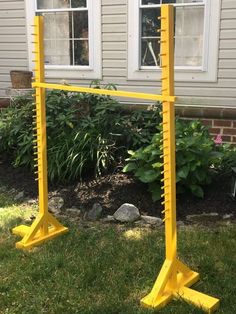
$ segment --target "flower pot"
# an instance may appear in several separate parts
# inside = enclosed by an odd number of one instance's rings
[[[10,74],[12,86],[13,89],[28,89],[32,87],[32,85],[31,87],[33,73],[30,71],[17,71],[13,70],[15,71],[10,71]]]

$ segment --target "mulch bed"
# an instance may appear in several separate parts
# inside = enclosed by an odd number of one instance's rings
[[[75,206],[82,210],[90,209],[94,203],[100,203],[105,210],[105,214],[113,214],[118,207],[124,203],[131,203],[137,206],[140,210],[142,214],[152,215],[160,217],[163,209],[160,202],[153,203],[151,196],[147,189],[146,185],[136,181],[132,176],[119,172],[107,175],[97,180],[89,180],[84,183],[76,182],[71,185],[50,185],[48,190],[52,193],[56,193],[64,197],[65,203],[65,207],[68,208]],[[204,199],[199,199],[189,195],[177,195],[177,218],[183,220],[189,214],[213,213],[218,213],[223,216],[225,214],[233,214],[236,219],[236,201],[232,200],[229,195],[230,189],[230,176],[220,178],[206,188]],[[32,174],[26,169],[20,168],[16,169],[11,166],[9,162],[0,157],[0,183],[7,185],[10,189],[14,188],[18,191],[24,191],[26,198],[36,198],[38,193],[37,185]]]

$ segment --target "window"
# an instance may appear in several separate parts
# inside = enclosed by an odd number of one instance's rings
[[[45,64],[52,65],[61,65],[82,66],[84,65],[89,66],[89,43],[88,32],[89,30],[87,0],[37,0],[37,7],[36,12],[44,16],[45,26],[45,33],[44,37],[45,47]]]
[[[204,17],[205,5],[203,0],[156,0],[152,1],[146,0],[142,0],[140,5],[141,13],[141,58],[140,63],[141,67],[152,66],[160,66],[160,59],[158,55],[160,52],[160,46],[159,41],[160,39],[158,30],[161,27],[160,22],[156,17],[161,15],[160,8],[161,4],[166,3],[172,3],[175,7],[175,66],[181,66],[202,67],[203,63],[203,46],[204,24]]]
[[[29,14],[32,19],[34,14],[44,16],[44,33],[45,55],[46,74],[50,77],[97,79],[101,77],[101,0],[35,0],[34,7],[32,1],[28,1],[27,14],[27,21]],[[28,29],[28,33],[33,32]],[[28,49],[32,49],[31,45]]]
[[[157,18],[161,13],[161,4],[173,4],[175,8],[174,22],[175,34],[175,58],[176,80],[215,80],[217,71],[217,60],[219,25],[220,0],[140,0],[135,3],[129,0],[129,79],[152,79],[157,77],[156,72],[160,70],[160,34],[157,30],[161,28],[160,22]],[[138,51],[135,59],[133,51]]]

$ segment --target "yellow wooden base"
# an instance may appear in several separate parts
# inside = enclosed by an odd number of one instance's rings
[[[193,304],[208,313],[213,313],[219,306],[219,300],[215,298],[202,293],[196,291],[189,288],[191,286],[199,280],[199,274],[192,271],[187,267],[179,261],[173,262],[166,260],[150,294],[149,294],[141,300],[141,304],[146,307],[158,309],[162,308],[173,299],[182,299],[189,303]],[[177,271],[177,281],[175,282],[171,276],[173,275],[173,271]]]
[[[68,231],[68,228],[61,225],[51,214],[47,213],[39,217],[38,216],[30,227],[23,225],[16,227],[12,230],[13,234],[20,235],[23,239],[16,243],[16,248],[23,249],[30,249],[35,246],[39,245],[44,242],[51,239],[56,237]]]

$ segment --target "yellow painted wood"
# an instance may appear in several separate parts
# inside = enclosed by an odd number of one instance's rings
[[[220,302],[219,300],[215,298],[199,292],[186,287],[182,287],[182,288],[178,290],[175,294],[175,298],[180,299],[182,299],[189,303],[194,305],[200,308],[204,311],[210,314],[217,310],[219,307]]]
[[[12,229],[12,233],[19,236],[23,237],[29,232],[30,228],[30,227],[25,225],[22,225],[18,226]]]
[[[164,200],[162,203],[164,206],[163,214],[165,214],[164,220],[165,224],[166,250],[166,259],[159,275],[150,293],[141,300],[141,304],[146,307],[160,309],[173,299],[177,299],[182,298],[188,302],[193,304],[201,308],[206,312],[211,313],[219,307],[219,300],[188,288],[199,280],[199,274],[190,269],[177,259],[177,239],[176,216],[176,190],[175,147],[175,117],[174,100],[165,99],[163,102],[163,132],[163,151],[162,155],[163,159],[163,169],[162,173],[164,177],[162,181],[164,185],[162,189],[164,192],[162,196]],[[162,97],[174,97],[174,8],[170,5],[162,5],[161,10],[161,52],[162,78]]]
[[[19,235],[24,238],[20,242],[16,243],[16,248],[30,248],[54,237],[69,230],[62,226],[52,215],[48,213],[48,189],[47,166],[47,147],[46,124],[45,87],[36,87],[35,95],[36,99],[35,118],[36,119],[35,123],[36,139],[34,140],[36,152],[35,152],[37,164],[36,165],[37,171],[34,172],[37,176],[39,195],[39,214],[36,218],[31,227],[24,226],[20,226],[13,229],[13,233]],[[34,20],[34,37],[35,71],[35,82],[45,82],[44,60],[44,33],[43,16],[37,16]]]
[[[143,306],[160,309],[173,299],[177,299],[181,298],[201,308],[206,312],[211,313],[217,309],[219,305],[219,300],[188,288],[199,280],[199,274],[193,271],[177,259],[176,203],[176,181],[175,158],[175,117],[174,102],[176,98],[174,95],[174,9],[172,5],[162,5],[161,10],[161,38],[162,95],[158,95],[120,91],[111,91],[109,90],[45,83],[44,67],[43,22],[43,17],[35,17],[35,23],[34,27],[35,35],[35,47],[34,51],[35,55],[35,83],[32,83],[36,90],[35,94],[36,98],[36,122],[35,131],[37,131],[35,143],[37,148],[36,155],[39,192],[39,214],[33,223],[31,227],[24,226],[20,226],[13,229],[13,233],[23,237],[23,239],[15,245],[19,248],[28,249],[43,242],[66,232],[68,229],[62,226],[48,211],[47,157],[46,128],[45,89],[54,89],[75,92],[80,92],[104,95],[161,101],[163,102],[163,140],[163,169],[162,173],[164,177],[162,181],[164,183],[163,190],[164,204],[166,243],[166,259],[154,285],[150,293],[140,301]]]
[[[155,307],[158,306],[158,308],[160,308],[167,304],[170,299],[171,295],[171,291],[168,291],[168,293],[164,293],[168,281],[173,271],[173,261],[167,260],[165,260],[165,261],[160,272],[154,285],[150,293],[141,300],[141,304],[145,306],[151,305],[151,307]]]
[[[92,94],[106,95],[118,97],[132,98],[137,99],[141,99],[159,101],[175,101],[176,97],[174,96],[170,96],[166,95],[166,96],[161,95],[149,94],[132,92],[122,91],[118,91],[102,89],[97,89],[78,86],[62,85],[58,84],[46,83],[42,83],[36,82],[31,84],[34,87],[44,87],[42,88],[61,90],[75,92],[89,93]]]

